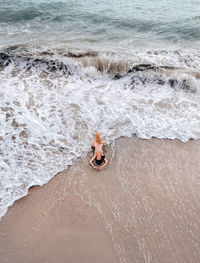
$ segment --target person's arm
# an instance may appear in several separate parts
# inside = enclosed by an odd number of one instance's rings
[[[105,157],[104,159],[105,162],[102,166],[102,168],[106,166],[108,163],[108,161]]]
[[[93,168],[94,166],[94,164],[92,163],[95,158],[96,158],[96,153],[91,159],[89,163]]]

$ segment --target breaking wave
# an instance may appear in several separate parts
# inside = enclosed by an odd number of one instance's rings
[[[143,139],[149,139],[153,137],[173,139],[177,138],[185,142],[191,139],[200,139],[200,81],[199,62],[200,54],[197,50],[193,53],[184,51],[135,51],[131,54],[88,50],[46,49],[41,47],[32,49],[27,47],[14,46],[0,52],[0,126],[0,215],[4,215],[8,207],[17,199],[27,194],[29,186],[45,184],[58,172],[64,169],[78,157],[86,155],[89,150],[95,130],[100,131],[106,144],[110,143],[120,136],[130,136],[134,134]]]

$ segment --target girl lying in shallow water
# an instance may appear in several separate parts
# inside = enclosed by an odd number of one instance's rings
[[[91,166],[97,170],[100,170],[105,167],[108,163],[108,161],[103,153],[102,146],[103,148],[103,142],[101,138],[99,133],[97,132],[96,132],[93,144],[94,148],[95,148],[94,155],[89,162]]]

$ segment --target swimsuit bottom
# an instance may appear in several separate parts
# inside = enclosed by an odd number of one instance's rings
[[[95,164],[99,166],[101,166],[104,162],[105,157],[106,156],[102,155],[100,160],[97,160],[95,157]]]

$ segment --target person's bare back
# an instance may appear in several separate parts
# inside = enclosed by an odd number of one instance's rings
[[[94,147],[95,147],[95,154],[99,155],[97,154],[100,154],[98,153],[103,154],[103,149],[102,151],[103,144],[100,144],[96,143]]]

